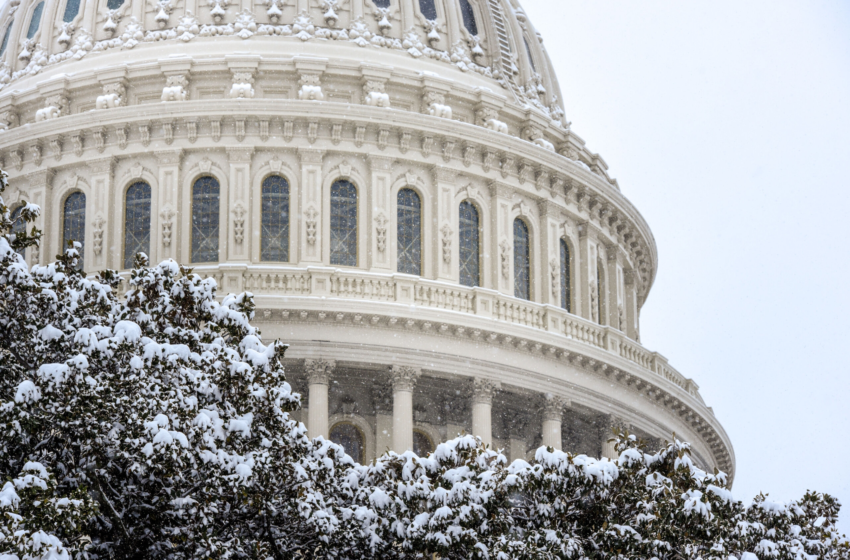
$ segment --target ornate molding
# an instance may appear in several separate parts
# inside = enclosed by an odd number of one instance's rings
[[[321,384],[328,385],[330,377],[336,366],[336,362],[332,360],[314,359],[305,360],[305,370],[309,384]]]
[[[484,404],[491,405],[493,397],[497,391],[501,388],[501,383],[493,380],[477,377],[473,380],[472,401],[475,404]]]
[[[394,392],[405,391],[411,392],[421,374],[421,369],[419,368],[403,366],[392,366],[390,376]]]

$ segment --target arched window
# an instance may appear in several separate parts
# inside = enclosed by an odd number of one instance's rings
[[[530,239],[528,227],[522,219],[516,218],[514,222],[514,287],[515,297],[527,300],[530,300]]]
[[[434,451],[434,445],[430,437],[423,431],[415,429],[413,432],[413,451],[420,457],[425,457]]]
[[[84,255],[85,239],[86,195],[81,192],[74,192],[66,198],[63,209],[63,236],[62,251],[68,248],[68,243],[72,241],[80,243],[79,254],[79,262],[78,267],[82,268]]]
[[[129,187],[126,194],[125,205],[124,240],[124,268],[129,269],[133,267],[134,258],[137,253],[149,254],[150,248],[151,198],[151,186],[145,182],[136,182]]]
[[[331,429],[329,435],[331,441],[341,446],[350,457],[356,462],[361,463],[364,457],[364,437],[362,432],[358,427],[351,423],[347,422],[342,422],[334,425]]]
[[[437,19],[438,16],[434,0],[419,0],[419,5],[421,14],[428,20],[432,21]]]
[[[261,261],[288,262],[289,236],[289,186],[287,180],[280,176],[273,175],[268,177],[263,181],[261,199]]]
[[[598,259],[597,264],[597,314],[598,322],[601,326],[606,324],[604,315],[605,305],[606,283],[604,274],[604,267],[602,261]]]
[[[414,191],[406,188],[399,190],[397,198],[397,214],[398,272],[417,275],[421,275],[421,242],[422,234],[421,201],[419,195]]]
[[[459,257],[460,281],[462,285],[473,287],[480,286],[480,242],[479,213],[472,201],[466,200],[459,205]]]
[[[3,36],[2,43],[0,43],[0,57],[4,54],[8,45],[13,24],[15,20],[11,20],[6,28],[5,32]]]
[[[38,3],[32,13],[29,26],[26,37],[27,39],[31,39],[37,32],[39,28],[41,16],[43,11],[44,5],[44,1]]]
[[[219,258],[219,223],[220,189],[219,182],[214,178],[207,175],[196,180],[193,186],[192,199],[192,247],[191,262],[217,262]]]
[[[464,26],[471,35],[478,35],[478,31],[474,11],[469,1],[470,0],[459,0],[460,7]]]
[[[63,17],[63,22],[67,23],[71,22],[75,19],[79,12],[81,3],[81,0],[67,0]]]
[[[373,2],[377,8],[389,8],[391,4],[391,0],[373,0]]]
[[[560,239],[560,283],[561,307],[571,313],[571,260],[569,247],[565,239]]]
[[[124,1],[125,0],[108,0],[107,3],[107,9],[112,10],[118,9],[119,8],[123,5]]]
[[[334,265],[351,266],[357,266],[357,189],[350,181],[340,180],[332,184],[330,202],[331,212],[330,235],[330,264]]]
[[[27,224],[21,217],[21,214],[24,207],[23,205],[20,205],[11,213],[12,227],[11,233],[14,234],[25,233]],[[20,255],[25,257],[25,249],[20,249],[17,251]]]

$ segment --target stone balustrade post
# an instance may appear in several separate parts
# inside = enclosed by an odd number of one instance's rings
[[[327,439],[329,435],[329,421],[328,388],[330,375],[335,367],[335,361],[320,360],[306,360],[305,365],[308,381],[309,406],[307,427],[309,437],[313,438],[321,436]]]
[[[557,450],[562,450],[562,424],[564,408],[568,405],[567,401],[559,397],[555,397],[551,395],[547,395],[543,410],[542,433],[542,446],[551,447]]]
[[[413,390],[416,382],[421,374],[421,370],[417,368],[401,366],[393,366],[391,372],[393,391],[393,399],[392,450],[398,453],[403,453],[413,448]]]
[[[481,378],[475,378],[474,383],[472,399],[472,434],[479,437],[485,445],[492,445],[492,401],[494,393],[500,388],[500,383]]]

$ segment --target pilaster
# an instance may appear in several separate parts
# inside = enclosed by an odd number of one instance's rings
[[[324,224],[322,222],[322,215],[329,215],[323,211],[323,201],[322,166],[324,154],[323,150],[302,148],[298,150],[301,168],[301,191],[299,213],[299,219],[300,241],[298,255],[298,262],[304,264],[313,264],[322,263],[322,249],[329,250],[328,242],[325,238]]]
[[[54,216],[54,209],[51,203],[52,195],[53,180],[55,173],[52,169],[44,169],[32,173],[27,176],[29,184],[27,202],[39,205],[41,213],[34,224],[28,224],[28,229],[32,229],[33,225],[43,232],[40,246],[29,248],[26,252],[27,261],[30,266],[37,264],[43,264],[51,260],[55,254],[59,253],[59,247],[53,247],[49,240],[55,237],[55,235],[49,235],[45,228],[45,224],[51,224],[51,227],[62,228],[58,223],[59,216]],[[61,245],[61,236],[58,241]]]
[[[117,237],[116,217],[114,213],[110,211],[112,199],[114,195],[113,181],[115,158],[110,157],[87,161],[91,176],[90,180],[91,196],[86,201],[86,244],[84,270],[88,272],[94,272],[103,270],[107,268],[118,269],[122,268],[120,261],[123,251],[123,241]],[[116,247],[120,250],[109,250],[110,247]]]
[[[492,288],[501,293],[513,296],[513,236],[511,216],[512,202],[512,190],[507,185],[493,181],[490,186],[491,196],[491,225],[490,229],[492,237],[491,249],[499,256],[491,262],[491,277],[494,281]]]
[[[393,211],[394,206],[390,198],[390,190],[392,181],[391,172],[394,161],[391,157],[371,155],[368,158],[371,175],[371,190],[359,184],[359,193],[370,193],[371,200],[364,196],[362,206],[366,208],[367,215],[368,245],[370,249],[365,256],[367,262],[366,267],[381,271],[394,271],[395,256],[391,252],[396,250],[395,236],[396,218]]]
[[[455,172],[440,166],[435,166],[433,170],[434,190],[435,196],[433,200],[434,222],[436,229],[431,237],[431,252],[433,256],[432,260],[435,264],[432,278],[453,282],[459,282],[459,259],[458,255],[459,235],[459,222],[458,209],[454,199],[457,175]]]
[[[620,311],[625,312],[621,296],[622,292],[621,279],[621,269],[618,258],[618,248],[615,246],[608,246],[606,253],[606,273],[607,281],[606,285],[607,293],[607,324],[619,330],[624,331],[624,327],[620,323]]]
[[[636,272],[627,269],[624,273],[625,287],[624,285],[625,297],[625,317],[626,321],[625,330],[625,335],[634,340],[639,340],[638,331],[637,285]]]
[[[226,148],[230,169],[229,184],[229,202],[227,210],[229,210],[227,234],[228,257],[230,262],[248,262],[250,258],[250,244],[251,236],[247,230],[252,222],[252,216],[250,216],[250,193],[251,167],[253,148],[249,147]]]
[[[577,313],[582,317],[588,320],[594,320],[594,309],[598,295],[596,292],[596,259],[595,236],[591,230],[591,225],[587,222],[578,225],[579,235],[579,263],[576,283],[580,285],[582,295],[577,303]]]
[[[541,276],[541,286],[539,302],[552,305],[561,308],[560,293],[560,249],[559,222],[561,218],[561,212],[557,205],[550,201],[541,201],[539,205],[540,249],[541,258],[538,266]]]
[[[191,254],[190,239],[184,239],[182,244],[184,248],[182,252],[178,252],[178,244],[177,233],[180,229],[177,224],[181,224],[185,219],[190,218],[191,207],[191,192],[189,196],[189,204],[185,209],[181,208],[180,191],[180,167],[183,156],[183,149],[177,149],[156,151],[155,155],[158,162],[158,183],[157,188],[153,190],[152,212],[151,249],[151,263],[157,263],[169,258],[188,263]]]

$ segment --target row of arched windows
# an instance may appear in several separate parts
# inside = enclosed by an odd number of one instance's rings
[[[260,208],[260,261],[289,262],[290,216],[290,186],[284,177],[272,175],[262,181]],[[191,197],[191,263],[219,262],[220,214],[220,184],[213,176],[202,176],[193,183]],[[338,180],[332,184],[330,191],[330,265],[357,267],[358,259],[358,190],[349,180]],[[422,275],[423,250],[423,222],[421,197],[414,189],[402,188],[397,193],[397,271],[405,274]],[[126,190],[124,210],[123,268],[132,268],[135,254],[150,252],[152,191],[148,183],[139,180]],[[458,225],[459,229],[459,283],[469,287],[481,286],[481,223],[479,210],[471,200],[464,200],[459,205]],[[514,297],[530,300],[532,271],[531,253],[532,241],[528,224],[519,216],[513,223]],[[70,240],[84,244],[86,195],[80,191],[66,197],[63,208],[63,248]],[[571,313],[571,253],[566,240],[560,239],[560,300],[563,308]],[[605,278],[602,264],[597,264],[597,313],[602,318],[602,297]]]
[[[333,425],[329,432],[329,437],[331,441],[341,446],[350,457],[358,463],[362,463],[365,457],[365,437],[361,429],[356,425],[350,422],[344,421]],[[413,450],[419,457],[425,457],[435,450],[434,443],[430,436],[423,431],[418,429],[413,429]]]

